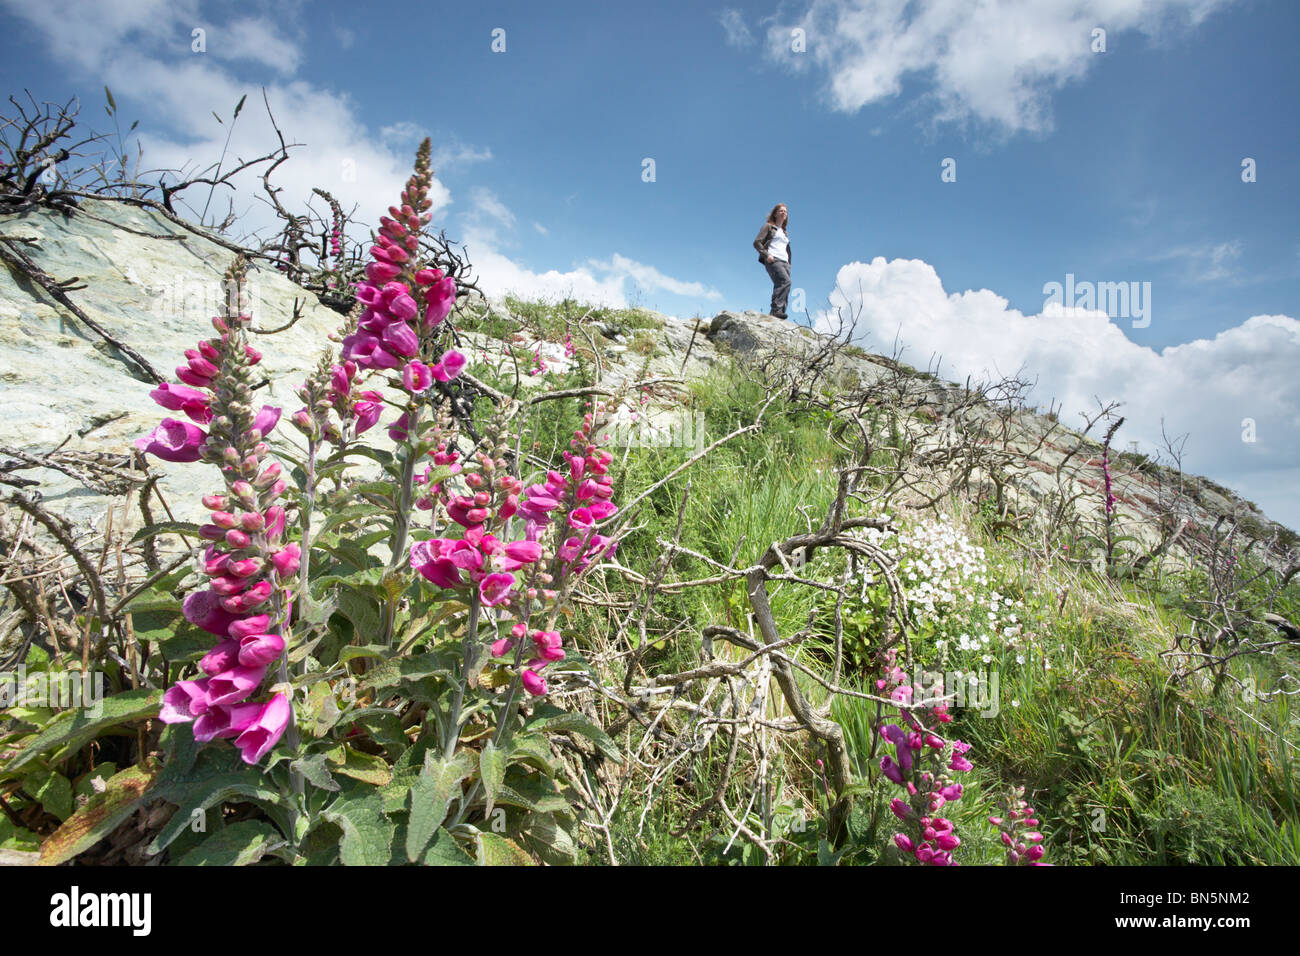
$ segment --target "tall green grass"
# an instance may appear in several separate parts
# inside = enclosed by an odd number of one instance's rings
[[[1300,864],[1300,808],[1295,795],[1296,719],[1288,696],[1251,700],[1227,693],[1216,697],[1195,681],[1179,687],[1159,656],[1187,624],[1185,595],[1199,585],[1194,576],[1176,573],[1117,582],[1051,558],[1028,554],[1014,539],[993,534],[973,502],[958,500],[943,505],[988,554],[991,589],[1012,597],[1039,640],[1035,651],[992,650],[1000,681],[1000,712],[991,718],[961,710],[950,730],[973,745],[965,797],[947,809],[963,836],[960,863],[997,863],[1003,854],[996,832],[985,820],[1009,786],[1022,785],[1039,812],[1050,862],[1068,864]],[[683,494],[689,484],[680,540],[716,562],[744,569],[774,542],[819,525],[835,491],[834,467],[842,462],[823,415],[779,400],[769,406],[761,429],[732,440],[645,499],[618,556],[625,565],[645,572],[674,536]],[[616,824],[619,853],[636,862],[753,862],[734,847],[725,857],[712,837],[684,843],[667,835],[709,791],[708,774],[717,753],[694,757],[689,769],[649,807],[630,797]],[[691,666],[698,658],[698,632],[712,622],[748,629],[748,606],[740,581],[659,596],[649,617],[646,668]],[[880,815],[889,795],[870,759],[876,704],[840,697],[831,710],[848,735],[853,768],[862,785],[853,819],[855,840],[840,862],[888,862],[892,819]],[[682,410],[704,412],[708,443],[753,421],[765,395],[760,384],[741,370],[721,371],[691,385]],[[771,822],[789,821],[800,807],[824,805],[814,748],[791,736],[774,765]],[[627,500],[678,467],[692,451],[678,447],[616,450],[617,500]],[[824,593],[783,583],[768,589],[783,634],[803,629]],[[1270,658],[1238,660],[1233,671],[1264,686],[1295,667],[1295,649]],[[679,553],[670,573],[677,580],[715,575],[709,563]],[[818,862],[816,839],[790,836],[785,862]],[[610,628],[612,617],[587,609],[580,618],[589,628]],[[1294,583],[1280,606],[1292,617],[1300,603]],[[867,686],[873,674],[849,671],[844,684]],[[561,441],[571,421],[555,419],[554,440]],[[816,668],[819,659],[806,647],[798,659]],[[814,681],[805,681],[812,698],[824,700]]]

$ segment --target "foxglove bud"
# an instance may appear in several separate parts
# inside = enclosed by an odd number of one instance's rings
[[[267,488],[278,480],[282,470],[280,465],[275,462],[271,462],[256,478],[252,483],[254,487],[260,490]]]

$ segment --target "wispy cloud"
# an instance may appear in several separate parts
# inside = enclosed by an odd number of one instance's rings
[[[380,129],[380,136],[386,145],[396,150],[412,151],[424,137],[430,136],[434,144],[431,162],[436,174],[460,170],[481,162],[490,161],[493,157],[490,148],[473,146],[464,142],[453,134],[432,135],[423,125],[410,121],[401,121]]]
[[[479,186],[471,189],[469,193],[469,210],[461,217],[465,230],[466,241],[488,244],[494,247],[513,243],[513,233],[516,222],[516,216],[491,189]]]
[[[597,305],[625,307],[633,290],[642,295],[658,292],[712,300],[721,298],[721,293],[701,283],[682,280],[666,275],[656,268],[616,253],[607,260],[590,259],[573,269],[535,271],[513,260],[502,252],[517,245],[517,216],[495,192],[484,187],[470,189],[468,207],[461,220],[465,246],[471,257],[480,287],[489,294],[553,300],[570,297]],[[531,227],[543,236],[549,232],[540,222],[532,221]]]
[[[379,132],[381,140],[388,146],[392,148],[403,148],[410,147],[414,148],[427,133],[421,124],[405,120],[381,127]]]
[[[678,280],[664,274],[654,267],[633,260],[616,253],[607,261],[590,260],[589,263],[594,269],[626,278],[646,292],[662,291],[676,295],[716,300],[722,297],[720,292],[701,283]]]
[[[1188,280],[1200,282],[1221,281],[1237,278],[1240,274],[1238,264],[1243,252],[1242,240],[1235,239],[1225,242],[1177,247],[1150,257],[1151,261],[1175,261],[1184,263]]]
[[[491,149],[487,147],[477,148],[463,142],[453,136],[449,141],[435,144],[432,161],[435,170],[442,172],[462,169],[481,162],[493,160]]]
[[[977,4],[964,0],[812,0],[804,14],[769,27],[766,39],[769,58],[795,71],[813,70],[825,78],[825,94],[834,109],[849,112],[900,95],[905,77],[923,79],[936,122],[982,122],[1001,132],[1045,132],[1053,127],[1049,98],[1054,91],[1085,76],[1103,57],[1092,50],[1092,30],[1106,29],[1109,43],[1121,32],[1136,30],[1154,38],[1171,26],[1193,27],[1234,0],[1054,0],[986,0]],[[792,30],[803,29],[807,52],[795,52]]]
[[[734,8],[727,8],[718,13],[718,20],[725,32],[726,42],[729,46],[740,48],[751,46],[756,42],[755,38],[744,21],[742,14]]]
[[[209,52],[220,59],[252,61],[271,68],[283,74],[290,75],[296,73],[300,65],[302,54],[301,48],[285,34],[277,23],[265,17],[250,17],[237,20],[216,31],[206,39]]]

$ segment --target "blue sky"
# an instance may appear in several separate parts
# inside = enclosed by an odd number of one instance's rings
[[[956,0],[803,0],[797,3],[388,4],[386,19],[350,4],[130,0],[34,4],[0,0],[0,78],[7,93],[30,89],[40,100],[80,97],[90,125],[105,130],[102,85],[112,86],[125,122],[138,118],[147,168],[213,162],[226,132],[210,117],[251,93],[232,142],[242,156],[270,148],[259,92],[264,85],[285,134],[306,145],[284,169],[287,197],[321,184],[358,205],[358,217],[371,222],[399,189],[420,136],[434,136],[439,184],[437,224],[465,241],[489,291],[645,305],[680,317],[766,306],[771,285],[749,246],[768,209],[779,200],[790,205],[794,287],[804,292],[805,322],[827,326],[835,305],[858,314],[863,344],[887,352],[896,334],[912,365],[940,356],[947,377],[1025,370],[1043,407],[1055,398],[1071,424],[1099,397],[1124,401],[1129,421],[1120,437],[1149,449],[1165,428],[1189,436],[1184,464],[1238,488],[1277,518],[1300,526],[1300,226],[1300,129],[1298,125],[1300,5],[1282,0],[1002,0],[978,6]],[[1049,305],[1044,286],[1080,282],[1133,282],[1151,291],[1147,317]],[[235,201],[250,228],[266,220],[250,183]],[[1256,182],[1241,181],[1245,157],[1256,161]],[[955,160],[956,182],[941,181],[943,160]],[[204,52],[192,51],[193,28],[206,30]],[[493,30],[504,30],[505,52],[492,52]],[[1093,51],[1095,27],[1105,29],[1105,52]],[[644,159],[654,159],[654,182],[643,181]]]

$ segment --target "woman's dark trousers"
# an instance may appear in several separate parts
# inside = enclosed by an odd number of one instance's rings
[[[788,295],[791,287],[790,264],[784,261],[778,260],[765,264],[766,269],[774,285],[769,313],[775,317],[785,319],[786,315]]]

